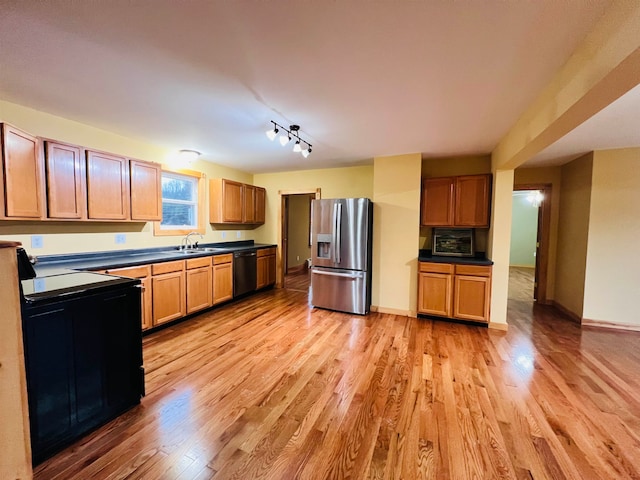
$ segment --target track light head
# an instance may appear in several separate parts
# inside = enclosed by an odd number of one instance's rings
[[[294,152],[301,152],[302,150],[300,143],[300,142],[299,138],[295,143],[293,149]]]

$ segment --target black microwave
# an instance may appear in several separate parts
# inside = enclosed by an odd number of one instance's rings
[[[457,229],[445,228],[434,228],[432,240],[432,255],[439,256],[473,257],[475,254],[474,229],[470,228]]]

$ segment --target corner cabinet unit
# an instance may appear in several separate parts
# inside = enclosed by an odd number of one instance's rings
[[[237,224],[258,225],[264,223],[265,215],[265,189],[260,187],[220,178],[210,179],[209,188],[209,222],[215,224]]]
[[[421,226],[430,226],[489,227],[489,215],[491,175],[475,175],[435,178],[424,178],[422,182],[421,203]]]
[[[424,262],[419,262],[418,295],[418,313],[423,314],[476,322],[489,323],[490,311],[489,311],[491,292],[491,266]]]
[[[0,171],[0,218],[34,220],[45,218],[45,201],[44,172],[38,139],[7,124],[0,124],[2,144],[2,161]]]

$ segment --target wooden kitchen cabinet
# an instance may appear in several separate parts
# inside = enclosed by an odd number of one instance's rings
[[[0,210],[0,218],[15,219],[42,219],[45,215],[44,169],[37,138],[7,124],[0,124],[2,143],[2,167],[0,171]]]
[[[162,221],[161,165],[155,163],[137,160],[130,160],[129,164],[130,170],[130,186],[131,220],[138,221]]]
[[[47,202],[47,217],[54,219],[86,219],[86,181],[85,162],[83,158],[84,151],[81,147],[48,140],[44,141]]]
[[[453,317],[459,319],[485,322],[489,321],[490,292],[491,284],[491,266],[456,265],[455,271],[454,284]]]
[[[266,189],[261,187],[255,187],[255,203],[254,201],[255,209],[255,224],[264,224],[265,222],[266,193]]]
[[[276,247],[270,247],[257,250],[257,290],[275,283]]]
[[[421,226],[444,226],[477,227],[489,227],[489,212],[491,176],[487,175],[473,175],[453,177],[431,178],[424,178],[422,183],[421,202]]]
[[[213,266],[213,305],[232,299],[233,297],[233,254],[215,255],[212,260]]]
[[[420,262],[419,269],[418,313],[450,317],[451,315],[451,309],[453,285],[452,279],[453,265],[447,264]]]
[[[136,278],[141,280],[142,291],[141,300],[141,320],[142,330],[147,330],[153,326],[152,294],[151,265],[145,265],[141,266],[129,267],[104,270],[103,273],[131,278]]]
[[[447,263],[419,262],[418,295],[418,313],[479,322],[489,322],[489,310],[491,290],[491,266],[479,265],[456,265]]]
[[[212,269],[212,257],[201,257],[186,260],[186,313],[190,314],[195,312],[212,306],[213,302]]]
[[[210,179],[209,188],[209,222],[217,224],[263,224],[265,216],[265,189],[222,178]]]
[[[180,318],[186,315],[186,304],[185,283],[184,260],[154,264],[152,266],[152,294],[153,324],[155,326]]]
[[[127,158],[95,151],[86,150],[88,218],[102,220],[126,220],[130,218],[129,166]]]

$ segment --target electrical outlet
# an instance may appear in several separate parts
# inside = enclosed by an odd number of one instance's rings
[[[125,244],[126,242],[126,234],[116,234],[115,237],[115,243],[118,244]]]
[[[46,283],[45,278],[35,278],[33,284],[35,293],[36,292],[40,292],[44,291],[46,287]]]
[[[43,236],[41,235],[32,235],[31,238],[31,247],[32,249],[43,248]]]
[[[299,261],[300,260],[300,256],[296,256],[296,260]]]
[[[242,233],[241,231],[237,231],[236,234],[236,238],[239,239],[242,237]]]
[[[221,238],[224,239],[226,238],[226,233],[227,232],[223,231],[221,233]]]

